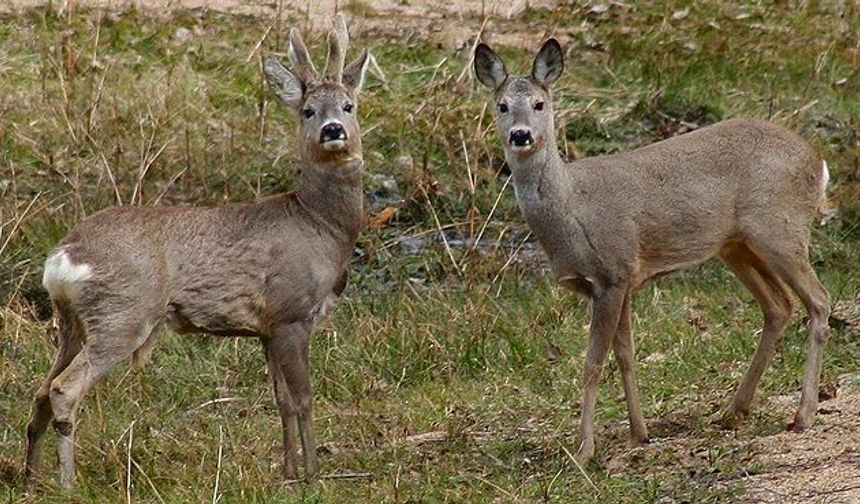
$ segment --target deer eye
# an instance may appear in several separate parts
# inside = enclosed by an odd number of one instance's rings
[[[310,108],[306,108],[301,111],[301,115],[306,119],[310,119],[311,118],[315,115],[315,111]]]
[[[352,103],[345,103],[347,104],[343,105],[343,111],[346,113],[350,114],[353,112],[354,106]]]
[[[538,111],[542,111],[544,108],[544,102],[542,101],[540,101],[534,104],[534,110]]]
[[[507,113],[509,109],[507,104],[503,103],[499,103],[501,104],[498,104],[498,109],[500,113]]]

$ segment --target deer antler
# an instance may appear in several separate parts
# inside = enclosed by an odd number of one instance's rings
[[[343,15],[338,13],[335,19],[333,29],[328,33],[329,50],[328,57],[324,72],[325,78],[337,82],[341,82],[342,78],[346,52],[348,47],[349,38],[345,19]]]
[[[300,81],[306,84],[313,82],[319,79],[319,75],[314,66],[299,31],[294,27],[290,32],[290,43],[288,53],[289,58]]]

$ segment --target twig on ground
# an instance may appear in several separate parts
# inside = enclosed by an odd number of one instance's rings
[[[212,504],[216,504],[220,498],[219,491],[220,476],[222,464],[224,435],[223,434],[223,427],[219,425],[219,445],[218,450],[217,461],[216,476],[213,491],[212,500]]]
[[[132,450],[134,428],[135,420],[132,420],[128,428],[127,457],[126,486],[126,500],[128,504],[132,504],[131,489],[132,460],[131,450]]]
[[[366,479],[373,479],[373,474],[369,472],[341,472],[339,473],[333,473],[320,475],[320,479],[327,480],[343,480]]]
[[[222,398],[219,398],[207,401],[201,404],[193,409],[202,409],[206,407],[211,405],[225,403],[241,401],[246,400],[241,397],[226,397]]]
[[[561,443],[560,446],[564,452],[569,458],[581,473],[589,484],[595,491],[598,495],[602,494],[598,488],[581,465],[565,446]]]

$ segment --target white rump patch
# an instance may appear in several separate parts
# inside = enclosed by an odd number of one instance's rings
[[[79,264],[73,264],[68,253],[65,249],[60,249],[47,259],[44,266],[43,285],[48,291],[52,298],[63,298],[73,301],[80,295],[81,284],[93,276],[93,271],[91,265],[85,263]]]
[[[830,181],[830,177],[828,165],[826,160],[822,160],[822,172],[821,191],[822,195],[826,194],[826,191]]]

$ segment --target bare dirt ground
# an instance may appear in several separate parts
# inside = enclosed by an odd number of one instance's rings
[[[518,46],[535,42],[547,34],[531,32],[523,27],[517,27],[512,20],[528,7],[552,9],[558,8],[558,0],[411,0],[407,2],[400,0],[364,0],[352,3],[344,0],[275,0],[267,1],[245,0],[0,0],[0,11],[15,11],[36,6],[50,5],[62,13],[71,8],[123,9],[132,7],[162,15],[181,9],[203,9],[275,19],[279,11],[286,17],[303,19],[303,27],[311,31],[327,30],[335,13],[343,9],[355,14],[349,26],[354,33],[372,32],[409,38],[421,34],[449,50],[461,49],[466,40],[474,36],[484,28],[487,34],[496,33],[487,40],[498,44]]]
[[[737,432],[724,430],[715,425],[693,431],[689,427],[696,422],[695,416],[679,414],[653,421],[649,426],[653,438],[650,444],[631,450],[620,449],[601,462],[608,472],[640,471],[648,478],[659,478],[670,467],[683,467],[689,475],[691,485],[727,488],[740,484],[747,490],[739,502],[758,504],[860,504],[860,375],[846,375],[821,387],[819,408],[814,427],[802,434],[785,431],[758,436]],[[788,422],[791,418],[799,402],[799,393],[765,399],[756,407]],[[724,474],[715,468],[714,460],[729,454],[737,467]],[[627,425],[607,426],[607,433],[618,440],[626,438]],[[667,497],[658,503],[676,502]]]
[[[785,432],[757,439],[752,444],[751,449],[765,469],[763,473],[749,476],[745,481],[749,502],[762,503],[799,504],[803,503],[852,504],[860,503],[860,393],[857,388],[858,376],[842,378],[843,386],[836,398],[820,403],[816,425],[810,431],[801,435]],[[777,409],[784,412],[789,419],[797,397],[788,396],[779,399]]]
[[[262,15],[275,13],[279,7],[285,11],[302,13],[313,19],[324,19],[350,3],[340,0],[274,0],[268,1],[246,0],[53,0],[53,7],[64,10],[70,5],[79,7],[118,8],[133,6],[143,9],[160,11],[178,9],[206,8],[225,12]],[[554,0],[484,0],[412,0],[405,2],[398,0],[364,0],[349,8],[359,10],[366,9],[382,14],[412,17],[435,17],[480,15],[485,13],[510,18],[524,10],[527,6],[536,7],[555,7],[558,2]],[[48,0],[4,0],[0,3],[8,8],[25,8],[52,3]]]

